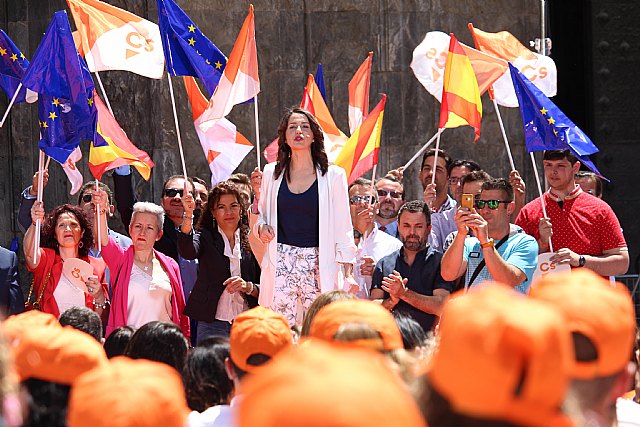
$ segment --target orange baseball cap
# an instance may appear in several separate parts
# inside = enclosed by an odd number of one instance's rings
[[[56,317],[51,314],[36,310],[32,310],[15,315],[10,316],[2,322],[2,329],[9,339],[15,338],[21,334],[21,331],[31,329],[34,327],[50,326],[61,327]]]
[[[14,363],[14,369],[20,381],[30,378],[34,378],[64,384],[71,384],[80,375],[107,363],[107,358],[103,348],[95,339],[83,332],[76,330],[71,327],[63,327],[43,326],[22,330],[20,336],[11,340],[10,347]]]
[[[177,371],[166,364],[142,359],[134,360],[124,357],[115,357],[107,364],[78,378],[71,390],[68,411],[68,427],[88,426],[95,427],[109,427],[113,426],[126,427],[184,427],[189,413],[182,381]]]
[[[417,405],[396,373],[390,370],[388,363],[383,355],[360,348],[341,346],[310,338],[305,345],[286,350],[276,356],[274,360],[246,380],[242,386],[242,398],[239,402],[238,427],[324,427],[328,426],[375,427],[400,426],[407,427],[424,427],[425,423]]]
[[[331,303],[324,307],[318,312],[311,325],[310,336],[327,341],[335,341],[334,337],[341,326],[350,323],[363,323],[369,325],[380,334],[382,341],[382,347],[386,351],[403,348],[403,342],[398,326],[390,312],[378,303],[371,301],[357,299],[355,300],[342,300]]]
[[[630,359],[634,343],[636,327],[634,304],[628,290],[623,284],[611,282],[586,268],[565,273],[549,274],[542,277],[533,285],[530,293],[532,297],[552,304],[565,315],[570,332],[582,334],[595,346],[597,357],[589,361],[579,361],[575,359],[571,371],[571,377],[579,379],[590,379],[612,375],[624,369]]]
[[[427,366],[427,377],[432,387],[449,401],[456,412],[475,418],[501,420],[525,426],[540,427],[572,425],[570,420],[559,409],[562,405],[569,382],[568,371],[573,357],[569,334],[561,314],[546,304],[527,298],[503,285],[493,284],[474,289],[466,294],[452,299],[445,305],[439,326],[440,342]]]
[[[257,366],[248,363],[248,359],[255,354],[262,354],[272,357],[284,348],[292,344],[293,336],[287,320],[281,315],[269,309],[259,306],[242,313],[236,317],[232,326],[230,336],[230,353],[231,359],[237,367],[247,372],[253,372]]]

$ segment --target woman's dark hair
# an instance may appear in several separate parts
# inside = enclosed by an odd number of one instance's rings
[[[176,324],[169,322],[153,321],[144,325],[134,333],[130,341],[125,350],[124,355],[134,359],[145,359],[164,363],[173,367],[180,372],[182,371],[189,346],[188,342],[181,330]]]
[[[68,204],[64,204],[55,208],[46,216],[42,226],[41,235],[42,237],[40,246],[44,248],[50,248],[58,252],[59,245],[55,233],[56,225],[59,217],[64,213],[70,213],[75,216],[81,227],[82,232],[81,241],[82,245],[78,249],[79,257],[87,257],[90,249],[93,245],[93,226],[87,218],[86,214],[83,209],[77,206]]]
[[[317,120],[310,112],[298,107],[292,107],[287,110],[283,116],[278,127],[278,146],[277,163],[275,168],[274,177],[276,179],[284,172],[285,179],[290,180],[290,174],[289,169],[292,151],[286,142],[286,132],[289,120],[292,114],[302,114],[306,116],[309,122],[314,138],[311,147],[311,153],[313,162],[315,167],[320,169],[322,176],[326,174],[329,164],[326,152],[324,146],[324,138],[322,130]]]
[[[124,355],[127,346],[131,340],[135,330],[129,326],[123,326],[114,330],[106,339],[103,346],[106,354],[109,359],[118,356]]]
[[[187,401],[190,409],[201,412],[211,407],[228,403],[234,386],[232,381],[228,378],[225,368],[225,359],[230,357],[230,345],[227,337],[211,337],[200,342],[197,347],[192,350],[187,357],[183,371],[183,379]]]
[[[237,186],[233,183],[228,181],[222,181],[209,191],[207,202],[203,210],[202,214],[196,227],[198,231],[205,229],[214,234],[218,233],[216,222],[212,212],[215,207],[223,195],[233,195],[240,206],[240,220],[239,224],[240,230],[240,241],[242,249],[246,251],[251,251],[248,238],[249,230],[248,216],[245,208],[242,202],[241,196]]]
[[[417,321],[403,312],[394,311],[392,313],[402,336],[403,344],[404,349],[409,351],[425,345],[427,337],[427,334]]]
[[[31,378],[22,382],[23,386],[27,390],[28,396],[26,400],[28,408],[26,418],[22,426],[25,427],[39,427],[43,426],[52,427],[65,427],[67,424],[66,420],[69,397],[71,387],[68,385]]]

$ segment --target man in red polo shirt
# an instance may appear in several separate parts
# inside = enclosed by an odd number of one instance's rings
[[[574,176],[580,167],[580,162],[567,150],[549,150],[544,153],[543,161],[544,171],[550,188],[543,196],[549,218],[544,218],[540,198],[535,199],[523,208],[517,218],[515,223],[538,240],[540,253],[550,251],[550,240],[555,250],[555,255],[549,260],[558,264],[568,264],[572,267],[586,267],[603,276],[613,276],[623,274],[627,271],[629,262],[628,248],[616,215],[607,203],[581,190],[580,186],[576,184]]]

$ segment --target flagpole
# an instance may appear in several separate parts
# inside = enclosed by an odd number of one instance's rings
[[[3,125],[20,91],[22,87],[22,83],[19,83],[19,84],[3,116],[1,121],[0,122],[0,127],[1,129]]]
[[[171,77],[170,73],[167,73],[168,82],[173,110],[174,119],[175,123],[180,156],[181,160],[182,167],[185,180],[186,181],[188,180],[186,167],[179,126],[177,111],[175,101]]]
[[[427,141],[420,150],[417,151],[414,155],[402,168],[406,169],[430,146],[437,137],[439,137],[440,133],[444,131],[444,128],[439,128],[441,129],[438,129],[437,133],[432,136],[432,138]]]
[[[440,142],[440,138],[441,132],[438,132],[436,142],[433,165],[432,174],[431,185],[435,184],[436,170],[437,163],[439,151]]]
[[[100,227],[101,220],[100,216],[99,207],[98,205],[94,203],[95,213],[96,224],[97,240],[97,255],[99,255],[101,251],[102,242],[101,241],[101,225]],[[95,180],[95,191],[97,192],[99,189],[99,181],[97,177]]]
[[[539,191],[542,209],[544,217],[548,218],[541,185],[540,178],[538,172],[537,165],[535,159],[534,152],[529,152],[530,156],[533,166],[534,173],[537,185]],[[550,237],[549,242],[550,251],[554,253],[551,239]]]
[[[261,154],[260,145],[259,124],[258,105],[258,99],[257,95],[255,96],[254,97],[254,109],[255,127],[256,137],[257,163],[257,167],[259,171],[261,168],[261,162],[260,158]]]
[[[105,103],[111,114],[111,115],[115,117],[113,111],[106,93],[102,82],[98,72],[94,72],[95,75],[101,90]]]
[[[41,150],[39,150],[39,164],[38,183],[37,202],[42,202],[43,196],[44,169],[45,157],[45,153]],[[35,225],[34,246],[34,250],[33,259],[36,263],[39,252],[40,240],[40,234],[41,220],[38,218]]]
[[[500,127],[503,138],[505,144],[506,150],[511,168],[512,171],[516,170],[508,139],[506,133],[503,121],[500,114],[499,107],[496,100],[492,96],[492,99]]]

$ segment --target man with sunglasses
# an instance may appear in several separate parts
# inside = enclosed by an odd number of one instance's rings
[[[464,208],[459,208],[455,216],[458,233],[443,256],[441,268],[442,277],[446,280],[454,280],[465,274],[465,288],[472,287],[486,280],[494,280],[505,284],[524,294],[528,293],[531,278],[537,266],[538,245],[535,239],[510,224],[509,218],[515,207],[513,189],[507,180],[500,178],[483,182],[480,197],[475,200],[475,208],[470,211]],[[473,236],[466,236],[469,230],[473,231]]]
[[[354,230],[354,241],[357,247],[354,277],[360,288],[356,295],[360,298],[368,299],[372,276],[376,262],[385,256],[401,248],[402,244],[399,240],[386,233],[379,231],[374,222],[374,214],[378,209],[378,204],[371,181],[363,178],[358,178],[349,187],[350,214]]]
[[[403,185],[394,175],[389,174],[378,180],[375,185],[379,203],[374,219],[378,229],[395,238],[398,238],[398,227],[397,218],[399,209],[405,204],[404,196]]]

